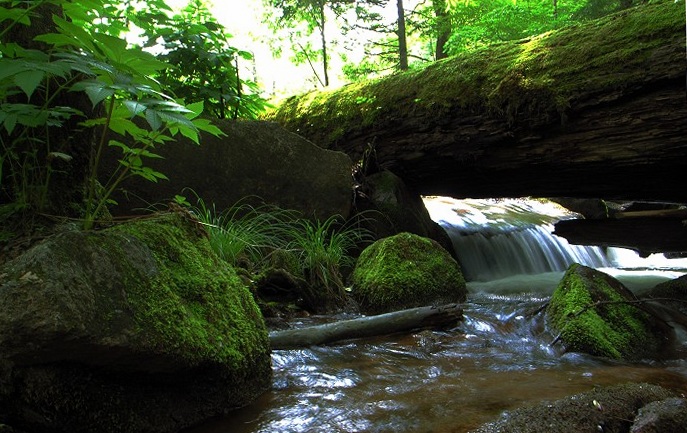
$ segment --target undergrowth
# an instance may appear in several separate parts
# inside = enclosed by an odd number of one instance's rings
[[[212,247],[217,254],[233,266],[243,268],[254,274],[269,268],[273,254],[290,255],[298,265],[309,287],[303,295],[308,303],[329,302],[340,305],[346,294],[344,284],[343,271],[353,268],[357,249],[372,241],[372,234],[362,226],[363,216],[349,222],[339,215],[333,215],[324,221],[306,218],[297,211],[282,209],[276,206],[264,204],[252,205],[257,197],[246,197],[226,210],[218,211],[213,204],[208,204],[194,192],[196,204],[188,203],[191,212],[207,227]]]

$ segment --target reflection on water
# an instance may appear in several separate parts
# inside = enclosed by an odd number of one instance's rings
[[[194,429],[192,433],[410,432],[455,433],[468,431],[496,418],[502,411],[541,401],[560,398],[596,387],[628,382],[648,382],[687,391],[687,344],[684,331],[679,332],[677,346],[667,359],[633,363],[619,363],[578,354],[562,354],[548,344],[554,339],[545,331],[541,310],[571,262],[578,262],[597,268],[616,277],[632,290],[639,290],[682,275],[687,267],[686,261],[666,261],[662,256],[640,261],[635,253],[626,250],[571,246],[550,234],[548,226],[557,219],[572,216],[549,203],[514,201],[456,203],[445,199],[453,213],[446,213],[444,208],[430,208],[435,220],[447,220],[463,233],[451,233],[465,273],[469,276],[469,302],[465,304],[464,320],[454,329],[419,332],[352,341],[330,346],[274,352],[272,358],[274,377],[272,388],[253,404],[223,418]],[[527,217],[513,219],[513,215],[525,211]]]

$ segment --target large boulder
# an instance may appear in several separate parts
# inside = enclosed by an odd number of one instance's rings
[[[183,190],[190,187],[205,203],[213,203],[219,212],[239,202],[253,204],[265,203],[302,212],[304,216],[324,220],[333,215],[349,216],[353,194],[352,170],[353,162],[344,153],[322,149],[305,139],[272,122],[255,121],[212,120],[227,135],[219,138],[208,134],[202,135],[200,147],[185,138],[160,146],[155,151],[165,159],[148,159],[145,163],[170,179],[153,183],[138,177],[128,179],[122,186],[126,191],[116,197],[119,205],[111,209],[113,214],[126,215],[162,202],[164,204],[179,193],[193,199],[192,193]],[[102,172],[104,180],[113,171],[121,155],[113,151],[107,155]]]
[[[23,430],[53,433],[74,432],[134,433],[175,432],[251,402],[271,385],[270,349],[265,325],[251,294],[230,266],[220,261],[210,248],[205,232],[187,213],[169,213],[94,232],[67,230],[45,240],[0,268],[0,422]]]
[[[356,263],[352,276],[352,294],[362,311],[372,314],[382,313],[402,309],[448,302],[463,302],[467,297],[466,285],[459,265],[451,255],[434,240],[404,232],[377,241],[363,250]]]
[[[496,421],[486,424],[471,433],[573,433],[586,432],[627,433],[633,424],[632,420],[639,409],[651,403],[673,397],[678,393],[660,386],[643,383],[634,383],[600,388],[551,402],[546,401],[531,407],[526,407],[506,412]],[[664,432],[673,431],[684,431],[684,425],[682,430],[659,430]]]
[[[571,264],[552,296],[546,309],[546,321],[550,331],[557,336],[555,342],[561,344],[566,351],[581,352],[593,355],[617,359],[636,359],[653,355],[665,344],[669,331],[650,306],[639,301],[635,295],[617,280],[607,274],[579,264]]]

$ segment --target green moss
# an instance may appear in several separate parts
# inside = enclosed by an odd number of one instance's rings
[[[617,359],[634,357],[644,354],[645,350],[655,348],[648,315],[632,305],[623,303],[603,304],[589,308],[597,301],[612,302],[633,300],[630,295],[613,287],[609,276],[577,264],[572,264],[552,296],[547,309],[548,324],[553,332],[560,334],[560,339],[568,350]]]
[[[457,262],[435,241],[408,233],[401,233],[394,236],[379,240],[365,249],[361,254],[352,275],[353,283],[353,295],[366,312],[381,312],[430,304],[436,301],[451,302],[463,301],[465,297],[465,282]]]
[[[156,268],[149,273],[150,281],[140,281],[140,272],[130,266],[127,270],[126,285],[126,297],[145,343],[161,352],[184,358],[191,364],[212,361],[238,368],[263,357],[269,350],[266,328],[259,310],[250,293],[230,266],[217,258],[205,237],[200,236],[192,224],[175,214],[167,214],[160,217],[118,226],[109,230],[108,236],[98,237],[104,248],[117,254],[122,264],[127,262],[127,248],[122,245],[135,239],[146,244],[153,253]]]
[[[373,126],[378,123],[416,117],[418,113],[438,116],[449,111],[454,114],[490,113],[511,122],[536,116],[543,118],[556,117],[564,119],[566,110],[584,95],[591,95],[603,89],[628,88],[642,84],[652,69],[658,67],[652,59],[657,50],[673,50],[678,61],[684,54],[684,7],[670,0],[665,0],[649,5],[643,5],[582,25],[577,25],[523,40],[497,44],[433,63],[421,70],[414,70],[374,80],[349,85],[339,89],[308,93],[285,101],[270,117],[290,129],[312,139],[324,147],[331,147],[335,141],[363,127]]]

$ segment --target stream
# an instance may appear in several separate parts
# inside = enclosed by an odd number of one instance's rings
[[[574,246],[550,234],[556,219],[576,217],[554,205],[526,200],[460,201],[444,198],[425,198],[426,204],[433,219],[443,225],[451,237],[468,280],[468,300],[464,306],[464,320],[453,329],[431,330],[352,341],[306,349],[273,351],[272,359],[274,377],[272,388],[251,405],[189,431],[195,433],[397,432],[456,433],[469,431],[496,418],[504,411],[540,401],[560,398],[600,386],[630,382],[646,382],[687,391],[687,338],[683,330],[679,332],[675,347],[661,358],[632,363],[612,361],[574,353],[560,353],[559,347],[549,345],[553,338],[545,329],[541,309],[571,262],[578,262],[611,274],[635,292],[687,273],[687,259],[668,259],[658,254],[643,259],[631,251],[622,249]],[[308,317],[295,322],[292,326],[306,326],[350,317],[343,315],[336,317]]]

